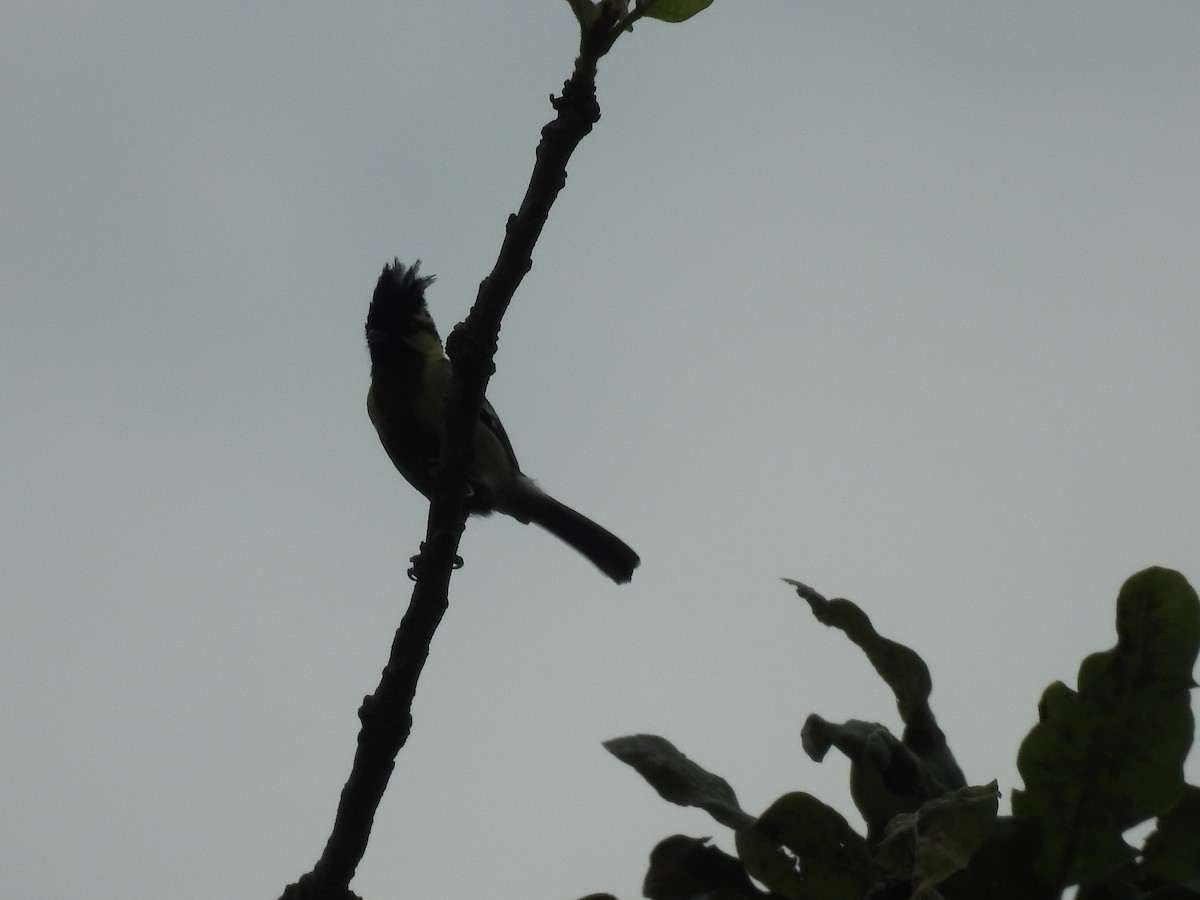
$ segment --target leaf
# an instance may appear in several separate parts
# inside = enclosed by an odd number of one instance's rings
[[[1200,878],[1200,788],[1189,784],[1185,786],[1181,799],[1168,811],[1159,817],[1156,830],[1147,837],[1143,849],[1143,868],[1152,875],[1167,882],[1181,883]]]
[[[1145,891],[1129,882],[1116,878],[1108,881],[1091,883],[1080,887],[1074,894],[1074,900],[1145,900],[1147,895]]]
[[[799,582],[785,578],[809,604],[815,617],[821,624],[841,630],[865,653],[872,665],[894,693],[901,716],[905,721],[921,706],[925,704],[932,690],[932,680],[927,666],[918,654],[910,648],[879,635],[866,614],[853,602],[840,598],[828,600]]]
[[[1117,604],[1117,644],[1113,649],[1087,657],[1080,667],[1077,693],[1058,681],[1047,688],[1039,706],[1039,721],[1021,745],[1017,760],[1026,788],[1014,792],[1013,813],[1037,818],[1043,827],[1043,845],[1035,864],[1039,873],[1056,885],[1099,881],[1135,856],[1121,833],[1155,815],[1166,813],[1179,799],[1184,787],[1182,766],[1192,741],[1194,725],[1188,690],[1194,685],[1191,674],[1200,646],[1200,600],[1182,575],[1171,570],[1153,567],[1130,577],[1121,588]]]
[[[709,772],[688,758],[664,738],[653,735],[635,735],[608,740],[602,745],[619,759],[637,770],[663,798],[682,806],[694,806],[704,809],[719,822],[736,831],[754,826],[755,819],[741,809],[731,786],[722,778]]]
[[[999,793],[994,780],[989,785],[963,788],[928,801],[914,813],[898,816],[889,823],[886,836],[876,849],[876,860],[890,872],[911,879],[914,899],[934,896],[934,886],[967,867],[972,857],[990,835],[997,813]]]
[[[1200,886],[1193,887],[1178,885],[1169,885],[1154,890],[1145,895],[1145,900],[1200,900]]]
[[[1059,900],[1062,892],[1039,877],[1032,868],[1041,842],[1041,829],[1035,819],[996,816],[987,839],[971,857],[967,869],[956,874],[938,887],[948,900]]]
[[[650,854],[650,864],[643,886],[643,895],[651,900],[686,900],[697,897],[739,897],[749,900],[768,896],[752,883],[741,862],[736,858],[709,844],[708,839],[675,835],[661,841]]]
[[[869,661],[894,694],[900,715],[905,724],[903,743],[921,757],[948,791],[965,786],[966,781],[946,743],[945,736],[938,727],[928,700],[932,690],[932,679],[927,666],[918,654],[910,648],[880,635],[874,628],[868,616],[854,602],[841,598],[828,600],[811,588],[797,581],[784,578],[809,605],[816,619],[823,624],[843,631],[850,640],[863,650]]]
[[[792,900],[860,900],[869,888],[883,878],[883,872],[872,860],[866,841],[852,829],[840,814],[810,795],[798,792],[783,795],[760,816],[753,830],[741,831],[736,835],[738,854],[750,875],[774,892]]]
[[[654,2],[646,0],[641,0],[639,7],[644,10],[645,17],[657,19],[668,22],[681,22],[695,15],[710,6],[713,0],[658,0]]]
[[[852,719],[842,724],[830,723],[814,713],[808,717],[801,731],[802,746],[813,761],[821,761],[830,747],[837,747],[851,762],[850,786],[852,798],[867,824],[872,841],[882,836],[884,828],[897,815],[914,812],[925,802],[947,790],[918,758],[882,725]]]

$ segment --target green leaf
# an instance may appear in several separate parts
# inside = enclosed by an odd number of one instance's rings
[[[1200,900],[1200,886],[1193,887],[1178,885],[1169,885],[1156,889],[1145,895],[1145,900]]]
[[[668,22],[681,22],[695,15],[710,6],[713,0],[656,0],[641,0],[639,7],[644,10],[645,17],[657,19]]]
[[[1118,878],[1109,881],[1092,883],[1081,886],[1075,894],[1075,900],[1144,900],[1147,896],[1146,892],[1132,883]]]
[[[902,743],[922,760],[925,770],[949,792],[966,786],[966,780],[929,705],[929,696],[934,687],[928,667],[916,651],[879,634],[866,614],[848,599],[827,600],[806,584],[784,578],[808,604],[819,623],[841,631],[860,648],[895,695],[896,706],[905,725]]]
[[[1156,830],[1148,836],[1143,848],[1143,867],[1150,874],[1164,881],[1178,883],[1200,879],[1200,788],[1189,784],[1185,786],[1181,799],[1167,812],[1159,817]]]
[[[860,900],[871,886],[882,879],[884,874],[872,859],[866,841],[852,829],[840,814],[810,795],[798,792],[783,795],[761,816],[752,830],[740,831],[736,836],[738,853],[748,872],[771,891],[791,900]]]
[[[958,872],[938,887],[948,900],[1060,900],[1062,892],[1039,877],[1032,868],[1041,842],[1040,826],[1034,819],[996,816],[987,839],[972,856],[966,870]]]
[[[945,737],[938,727],[928,700],[932,690],[932,680],[927,666],[918,654],[910,648],[880,635],[874,628],[868,616],[853,602],[840,598],[828,600],[802,582],[784,578],[809,605],[816,619],[823,624],[840,630],[865,653],[869,661],[895,695],[898,710],[905,725],[903,743],[924,760],[926,766],[949,791],[965,786],[965,779],[946,743]]]
[[[1087,657],[1080,668],[1077,693],[1060,682],[1047,687],[1039,707],[1039,722],[1022,743],[1017,762],[1026,786],[1013,794],[1014,814],[1038,818],[1043,827],[1043,844],[1036,863],[1039,874],[1058,885],[1102,880],[1135,856],[1121,836],[1125,830],[1153,816],[1165,813],[1180,799],[1184,786],[1182,766],[1192,741],[1194,725],[1189,696],[1193,669],[1200,646],[1200,600],[1182,575],[1169,569],[1151,568],[1132,576],[1122,587],[1117,604],[1117,644],[1113,649]]]
[[[767,896],[752,883],[740,860],[707,843],[708,839],[675,835],[661,841],[651,853],[649,869],[644,881],[643,894],[650,900],[689,900],[696,897],[717,898],[761,898]]]
[[[756,820],[741,809],[731,786],[722,778],[709,772],[688,758],[666,739],[653,735],[634,735],[608,740],[602,745],[619,759],[637,770],[663,798],[682,806],[694,806],[704,809],[720,823],[736,830],[751,828]]]
[[[932,896],[935,886],[968,866],[972,857],[988,837],[996,820],[999,792],[995,781],[987,785],[962,788],[929,801],[914,813],[898,816],[888,825],[886,836],[876,849],[876,860],[890,872],[911,879],[914,899]]]
[[[875,630],[868,616],[855,603],[842,598],[827,600],[801,583],[785,578],[809,604],[815,617],[821,624],[841,630],[853,642],[863,650],[873,667],[893,691],[901,717],[906,721],[927,701],[932,689],[932,680],[928,667],[917,653],[910,648],[882,636]]]
[[[830,747],[837,747],[851,762],[850,787],[853,800],[868,826],[869,836],[873,841],[881,836],[885,827],[895,816],[916,811],[922,804],[947,790],[925,766],[923,762],[880,724],[856,720],[838,724],[829,722],[814,713],[808,717],[801,731],[802,747],[814,761],[821,762]]]

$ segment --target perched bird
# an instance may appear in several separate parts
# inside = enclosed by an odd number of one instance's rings
[[[411,485],[428,497],[433,488],[434,472],[440,453],[444,403],[453,372],[423,295],[434,276],[419,277],[419,261],[409,268],[397,261],[385,266],[374,291],[365,327],[371,362],[371,385],[367,399],[368,413],[382,444],[395,466]],[[492,406],[485,400],[475,432],[473,461],[468,476],[467,510],[483,516],[497,511],[524,523],[536,523],[578,551],[618,584],[629,582],[640,558],[628,545],[599,525],[548,495],[521,471],[507,435]]]

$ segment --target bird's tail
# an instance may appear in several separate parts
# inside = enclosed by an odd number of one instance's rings
[[[522,476],[524,483],[514,493],[519,495],[511,513],[520,520],[537,524],[573,548],[588,559],[616,583],[630,582],[634,569],[641,563],[637,553],[618,537],[588,518],[551,497]]]

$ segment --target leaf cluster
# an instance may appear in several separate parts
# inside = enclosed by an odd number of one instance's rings
[[[1192,672],[1200,645],[1200,601],[1182,574],[1154,567],[1129,578],[1119,592],[1116,614],[1117,645],[1082,661],[1075,690],[1058,681],[1047,688],[1038,707],[1039,721],[1022,743],[1017,762],[1025,787],[1013,793],[1013,815],[998,815],[998,784],[968,785],[929,706],[932,683],[928,667],[914,650],[878,634],[864,611],[846,599],[827,600],[805,584],[788,580],[822,624],[839,629],[859,647],[894,694],[903,729],[899,739],[883,724],[854,720],[835,724],[812,714],[802,727],[802,747],[817,762],[834,748],[849,759],[852,797],[867,827],[860,834],[837,811],[805,792],[785,793],[757,818],[741,808],[730,783],[691,760],[662,736],[636,735],[609,740],[604,746],[641,774],[662,797],[678,805],[699,807],[735,833],[736,857],[702,839],[674,834],[652,850],[643,893],[653,900],[1052,900],[1077,884],[1079,900],[1200,900],[1200,787],[1184,783],[1183,765],[1193,739]],[[1153,819],[1157,826],[1139,849],[1123,838],[1129,828]]]

